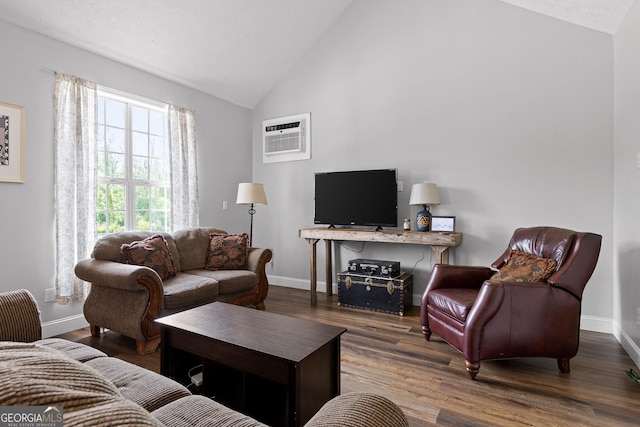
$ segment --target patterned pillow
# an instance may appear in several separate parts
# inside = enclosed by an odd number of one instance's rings
[[[208,247],[206,264],[205,268],[209,270],[235,270],[247,268],[248,254],[248,233],[236,234],[226,234],[212,233],[210,236],[209,247]]]
[[[156,271],[162,280],[165,280],[176,275],[176,271],[174,262],[165,239],[160,233],[149,237],[141,241],[135,241],[129,244],[122,244],[121,251],[125,256],[127,264],[139,265],[149,267]]]
[[[490,280],[517,282],[543,282],[555,272],[557,264],[555,260],[539,257],[517,250],[511,250],[507,263],[494,274]]]

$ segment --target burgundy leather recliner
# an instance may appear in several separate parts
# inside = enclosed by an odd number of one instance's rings
[[[423,295],[421,307],[421,324],[426,341],[433,332],[464,354],[466,369],[472,380],[476,377],[482,360],[502,359],[524,357],[548,357],[557,359],[559,369],[566,373],[570,371],[569,359],[575,356],[578,350],[582,293],[595,268],[599,255],[602,237],[597,234],[580,232],[554,227],[533,227],[516,229],[507,248],[491,266],[499,270],[508,260],[512,249],[556,261],[555,271],[544,282],[514,282],[490,280],[495,271],[487,267],[479,267],[436,264]]]

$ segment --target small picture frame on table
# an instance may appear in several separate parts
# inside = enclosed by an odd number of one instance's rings
[[[455,232],[455,216],[433,216],[431,222],[431,231],[436,232]]]

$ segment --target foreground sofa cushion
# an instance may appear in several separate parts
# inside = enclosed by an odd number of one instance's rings
[[[152,415],[164,425],[176,427],[211,426],[238,427],[267,427],[266,425],[259,422],[254,419],[226,407],[204,396],[195,395],[188,398],[183,398],[168,404],[152,413]]]
[[[30,343],[0,342],[0,406],[63,406],[64,426],[117,425],[158,426],[162,425],[142,408],[122,397],[115,386],[91,368],[62,354],[57,350]]]
[[[150,412],[155,410],[172,401],[192,395],[185,387],[170,379],[147,369],[143,369],[128,362],[112,357],[89,360],[86,364],[97,371],[116,386],[121,395],[127,399],[139,405]]]
[[[54,349],[61,352],[72,359],[83,363],[93,359],[107,357],[107,354],[90,346],[59,338],[49,338],[33,342],[35,344]]]

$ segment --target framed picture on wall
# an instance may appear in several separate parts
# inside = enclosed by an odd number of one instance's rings
[[[431,231],[438,232],[451,232],[455,231],[455,216],[433,216],[432,218]]]
[[[5,182],[24,182],[25,158],[25,107],[0,102],[0,181]]]

